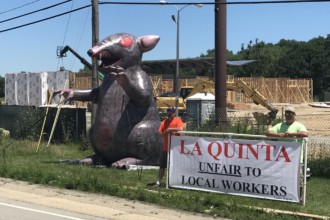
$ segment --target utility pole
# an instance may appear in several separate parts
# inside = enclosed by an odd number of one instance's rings
[[[99,5],[98,0],[91,0],[92,2],[92,46],[95,46],[99,41]],[[94,88],[98,87],[98,80],[99,82],[98,75],[98,61],[96,58],[92,58],[92,88]],[[92,106],[92,110],[91,123],[93,124],[95,120],[96,108],[97,106],[98,105],[93,103]]]
[[[226,54],[227,50],[226,41],[226,0],[215,0],[215,44],[215,118],[215,123],[220,126],[221,130],[222,130],[228,126],[227,113],[226,109],[227,87],[226,80],[227,82],[226,67],[226,63],[227,59]]]

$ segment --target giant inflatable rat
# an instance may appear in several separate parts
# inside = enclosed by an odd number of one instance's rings
[[[72,100],[85,101],[92,101],[97,104],[97,108],[94,122],[89,132],[89,136],[95,155],[80,161],[83,163],[89,163],[110,165],[115,162],[127,158],[136,158],[143,164],[157,165],[162,144],[162,140],[158,132],[160,121],[156,105],[154,100],[152,84],[148,75],[141,69],[140,64],[142,58],[142,54],[154,48],[161,37],[152,35],[138,37],[125,33],[119,33],[107,37],[87,52],[90,57],[103,61],[98,69],[105,74],[102,84],[97,88],[90,90],[62,90],[61,94],[66,97]]]

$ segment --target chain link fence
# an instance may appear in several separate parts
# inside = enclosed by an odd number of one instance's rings
[[[273,125],[282,121],[284,117],[283,108],[286,104],[284,104],[278,108],[279,110],[275,119],[271,122],[264,119],[268,116],[268,110],[232,110],[228,109],[215,111],[214,105],[197,105],[192,108],[188,107],[186,113],[181,115],[186,124],[186,130],[193,131],[220,132],[240,133],[251,134],[258,134],[263,135],[267,129]],[[296,110],[296,120],[304,124],[309,132],[308,151],[308,166],[312,169],[313,175],[324,176],[330,178],[330,108],[314,108],[307,105],[309,104],[292,104]],[[258,111],[258,114],[253,113]],[[265,122],[262,124],[259,122]]]

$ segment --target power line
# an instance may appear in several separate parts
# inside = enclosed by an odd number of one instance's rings
[[[112,4],[131,5],[177,5],[198,4],[210,5],[223,4],[229,5],[246,4],[277,4],[298,3],[309,3],[326,2],[330,2],[330,0],[288,0],[284,1],[278,0],[280,1],[260,1],[240,2],[242,1],[234,2],[198,2],[194,2],[168,3],[162,3],[140,2],[99,2],[99,4]],[[14,27],[2,30],[0,32],[1,33],[16,29],[34,24],[38,23],[58,17],[70,13],[86,8],[91,6],[91,4],[85,6],[66,12],[53,16],[43,19],[32,22]],[[65,3],[73,0],[68,0],[64,2],[61,3]],[[30,4],[41,0],[37,0],[35,1],[28,4]],[[24,15],[20,15],[22,16],[17,16],[19,17],[26,16]]]
[[[75,44],[75,49],[78,50],[80,46],[81,41],[83,36],[83,34],[85,30],[86,24],[89,16],[88,15],[90,14],[91,10],[91,8],[90,8],[87,13],[86,16],[83,26],[81,33],[82,31],[82,33],[78,35],[79,37],[79,41],[78,39],[76,46]],[[77,60],[73,58],[75,57],[72,57],[72,61],[71,64],[70,69],[74,69],[73,68],[75,64],[75,60]]]
[[[29,15],[45,10],[55,7],[68,2],[72,1],[73,0],[68,0],[64,2],[63,2],[53,5],[37,10],[24,14],[11,18],[4,20],[0,21],[0,23],[2,23],[12,20],[16,19]]]
[[[72,10],[59,14],[49,17],[43,19],[28,23],[21,25],[6,29],[0,31],[0,33],[6,32],[12,30],[20,28],[34,24],[42,22],[48,20],[58,17],[77,11],[78,11],[91,6],[91,4],[85,6]]]
[[[66,37],[67,32],[71,17],[71,13],[70,12],[66,27],[64,36],[62,44],[63,47],[64,45],[64,44]],[[73,1],[70,9],[72,10],[74,3]]]
[[[102,4],[111,4],[130,5],[185,5],[194,4],[213,5],[224,5],[222,4],[229,5],[234,5],[253,4],[276,4],[295,3],[307,3],[326,2],[330,2],[330,0],[284,0],[281,0],[277,1],[254,1],[244,2],[240,1],[234,2],[188,2],[172,3],[168,2],[164,3],[156,2],[158,3],[148,2],[99,2],[100,6]]]
[[[70,12],[69,16],[66,26],[63,39],[62,46],[64,46],[64,44],[66,37],[68,29],[68,28],[70,21],[71,17],[71,13]],[[70,10],[72,10],[74,3],[74,2],[73,0],[71,6]],[[59,64],[60,60],[59,58],[57,68],[55,69],[58,69]]]
[[[41,0],[35,0],[35,1],[28,3],[25,4],[12,9],[5,11],[1,12],[0,14],[9,13],[7,12],[13,11],[26,6],[37,2]]]

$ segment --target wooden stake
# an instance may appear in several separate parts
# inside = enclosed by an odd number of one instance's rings
[[[57,112],[55,117],[53,125],[50,136],[48,141],[47,146],[48,147],[52,138],[57,122],[60,112],[62,105],[63,105],[63,101],[64,97],[62,96],[61,95],[60,102],[60,103],[57,108]],[[66,82],[64,88],[65,89],[67,88],[69,83],[68,84],[69,80],[66,80]]]
[[[50,91],[50,95],[48,101],[48,105],[46,109],[46,113],[44,119],[41,131],[38,144],[37,147],[37,151],[38,151],[41,141],[44,130],[45,125],[46,121],[48,115],[49,107],[50,106],[53,94],[53,87]]]

